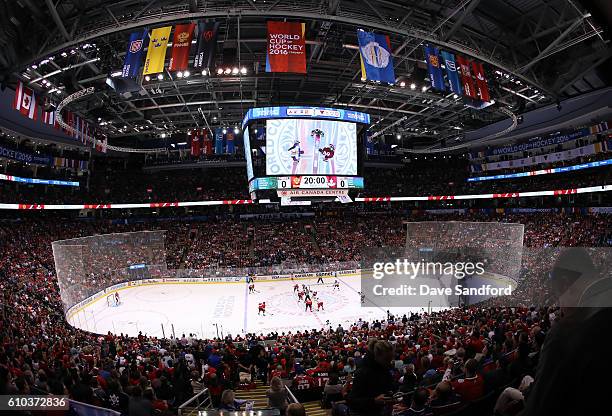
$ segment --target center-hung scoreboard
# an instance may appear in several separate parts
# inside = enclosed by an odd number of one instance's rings
[[[351,201],[350,194],[364,188],[363,169],[365,131],[370,123],[369,114],[350,110],[320,107],[291,107],[266,107],[249,109],[242,123],[249,189],[252,199],[276,201],[280,199],[282,204],[300,204],[314,199]]]

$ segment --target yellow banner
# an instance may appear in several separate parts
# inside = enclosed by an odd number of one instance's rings
[[[154,74],[164,71],[164,64],[167,46],[172,26],[164,27],[153,29],[151,35],[144,67],[143,75]]]

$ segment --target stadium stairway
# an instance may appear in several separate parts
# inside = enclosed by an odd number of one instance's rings
[[[257,381],[255,389],[245,390],[240,389],[235,391],[235,398],[242,400],[249,400],[254,401],[254,409],[262,409],[268,407],[268,403],[266,393],[270,386],[263,385],[260,381]],[[302,403],[306,410],[306,414],[309,416],[325,416],[328,414],[325,409],[322,409],[318,401],[314,401],[312,402],[308,402]]]

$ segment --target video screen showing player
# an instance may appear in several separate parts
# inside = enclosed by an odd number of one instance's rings
[[[279,175],[338,175],[357,176],[357,146],[356,123],[322,120],[280,119],[266,121],[266,174],[274,176]]]

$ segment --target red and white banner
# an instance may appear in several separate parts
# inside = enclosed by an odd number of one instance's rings
[[[168,71],[182,71],[188,69],[188,61],[192,38],[195,26],[195,23],[189,24],[180,24],[175,27],[172,50]]]
[[[199,131],[195,130],[191,132],[191,155],[194,156],[199,156],[201,153],[201,138],[199,135]]]
[[[123,209],[203,206],[230,205],[254,204],[258,201],[239,199],[237,200],[220,200],[176,202],[135,203],[113,204],[39,204],[31,203],[27,204],[5,203],[0,203],[0,209],[17,210],[71,210],[94,209]],[[355,198],[356,202],[372,203],[377,202],[391,202],[447,200],[491,199],[506,198],[513,198],[543,196],[558,196],[612,191],[612,185],[590,187],[540,191],[485,194],[435,196],[377,197]],[[281,197],[306,196],[300,192],[310,192],[310,190],[295,189],[279,191]],[[333,196],[325,193],[336,190],[315,190],[319,193],[309,196]],[[270,204],[269,200],[261,200],[261,204]]]
[[[43,116],[42,120],[44,124],[46,124],[54,126],[54,127],[59,128],[59,124],[56,122],[55,115],[55,111],[44,111],[44,107],[43,109]]]
[[[456,58],[459,65],[459,71],[462,84],[465,95],[472,98],[477,99],[479,98],[476,92],[474,82],[472,78],[470,69],[469,60],[457,54]]]
[[[306,56],[305,33],[305,24],[297,22],[280,22],[270,21],[267,23],[268,33],[268,41],[266,59],[266,72],[306,73]]]
[[[33,90],[27,87],[25,87],[21,81],[18,81],[17,90],[16,88],[13,104],[13,108],[19,111],[23,115],[31,119],[36,120],[37,118],[37,108],[35,100],[35,94]]]
[[[477,90],[479,96],[481,100],[488,102],[490,101],[490,97],[489,92],[487,81],[485,76],[482,62],[473,61],[472,66],[473,72],[476,79]]]

